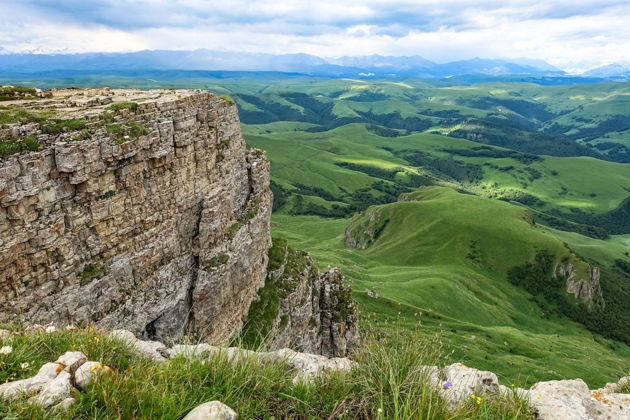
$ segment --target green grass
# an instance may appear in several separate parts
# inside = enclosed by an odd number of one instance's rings
[[[16,335],[0,342],[1,346],[12,345],[13,353],[0,356],[0,380],[14,380],[32,376],[43,363],[56,360],[58,356],[69,350],[83,351],[90,360],[99,361],[113,369],[113,373],[104,375],[84,392],[77,393],[77,401],[67,412],[43,410],[30,404],[26,398],[9,403],[0,402],[0,415],[4,418],[48,419],[53,415],[55,419],[179,419],[196,406],[211,400],[219,400],[231,407],[243,418],[317,419],[322,418],[365,419],[491,419],[531,419],[532,415],[524,400],[510,396],[482,399],[479,404],[467,404],[452,412],[447,412],[445,403],[430,385],[421,366],[438,364],[442,360],[439,340],[416,337],[413,341],[408,334],[393,334],[385,339],[366,335],[364,350],[357,355],[359,366],[349,373],[328,374],[311,381],[293,383],[286,365],[281,362],[260,362],[254,358],[241,358],[235,362],[229,361],[225,353],[219,353],[204,359],[180,357],[161,363],[134,354],[126,344],[109,338],[100,330],[87,328],[51,333],[40,331]],[[30,363],[26,369],[21,366],[24,362]]]
[[[523,217],[527,211],[516,206],[433,187],[423,193],[426,201],[398,203],[377,207],[390,221],[374,244],[366,250],[345,248],[343,233],[348,220],[277,214],[272,216],[272,229],[275,235],[286,238],[292,246],[307,250],[322,268],[331,265],[341,267],[350,281],[360,308],[364,325],[389,331],[395,325],[413,330],[419,323],[424,334],[442,334],[444,346],[451,353],[452,361],[462,361],[477,368],[491,370],[510,381],[519,379],[528,384],[541,380],[581,377],[593,386],[599,386],[620,376],[630,354],[630,348],[587,331],[584,327],[563,317],[545,314],[525,291],[509,283],[505,278],[505,271],[532,258],[538,249],[548,249],[560,257],[569,253],[563,243],[546,228],[533,226]],[[467,258],[472,240],[477,242],[478,262]],[[377,300],[367,296],[366,290],[376,291],[380,296]],[[590,238],[580,237],[585,244]]]
[[[11,138],[3,140],[0,140],[0,157],[4,156],[8,156],[14,154],[31,152],[40,150],[40,144],[35,136],[25,136],[27,137],[19,138],[15,139]]]
[[[248,143],[267,152],[272,164],[273,180],[290,189],[295,182],[321,187],[335,196],[344,197],[344,190],[350,192],[369,186],[379,179],[366,174],[337,166],[338,162],[351,162],[378,168],[402,167],[409,171],[418,172],[412,165],[382,148],[387,147],[395,151],[410,150],[420,150],[435,158],[445,158],[454,154],[443,150],[470,150],[480,144],[465,140],[430,134],[416,134],[394,138],[382,138],[368,131],[363,124],[350,124],[328,132],[314,133],[282,131],[260,136],[261,126],[243,128]],[[630,183],[630,166],[586,157],[545,157],[541,160],[527,165],[514,158],[494,158],[454,155],[455,159],[469,164],[480,165],[483,170],[483,178],[479,184],[465,186],[472,191],[491,198],[499,198],[514,190],[532,195],[545,202],[541,210],[556,209],[567,212],[569,208],[580,208],[586,211],[600,213],[614,209],[630,194],[626,189]],[[542,174],[540,178],[530,181],[526,167],[534,168]],[[501,171],[499,167],[513,167],[508,171]],[[490,161],[495,167],[483,165]],[[502,150],[491,146],[490,150]]]

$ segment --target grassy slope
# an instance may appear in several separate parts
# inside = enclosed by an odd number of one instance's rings
[[[73,393],[77,401],[67,410],[43,409],[30,403],[29,394],[10,402],[0,399],[0,418],[41,420],[53,418],[57,420],[86,419],[181,419],[192,409],[205,402],[218,400],[231,407],[244,419],[321,419],[325,418],[399,420],[420,418],[428,420],[448,418],[454,420],[474,419],[497,420],[531,419],[533,415],[525,400],[513,393],[496,399],[483,398],[467,402],[453,411],[447,411],[445,402],[429,383],[420,365],[442,365],[439,343],[434,340],[416,336],[413,341],[389,340],[385,342],[366,335],[362,352],[356,355],[359,365],[349,373],[341,372],[324,375],[312,381],[299,381],[294,383],[285,363],[246,357],[229,358],[225,353],[211,355],[207,354],[194,358],[176,357],[161,363],[135,353],[128,344],[109,338],[104,331],[90,328],[82,328],[49,333],[39,330],[23,333],[20,328],[9,338],[0,338],[0,347],[11,346],[12,352],[0,354],[0,382],[29,378],[45,363],[70,350],[85,352],[89,360],[97,360],[112,370],[103,369],[98,381],[82,391]]]
[[[366,322],[390,329],[395,326],[409,328],[420,322],[426,334],[441,333],[455,360],[460,359],[478,368],[491,369],[510,379],[520,378],[528,382],[543,379],[582,377],[594,387],[616,377],[625,369],[630,352],[629,348],[589,333],[580,325],[563,318],[547,319],[528,294],[508,283],[502,274],[510,267],[532,258],[537,249],[548,249],[560,256],[567,253],[566,247],[548,229],[531,227],[523,217],[524,209],[509,204],[456,193],[451,190],[432,187],[422,193],[424,201],[394,203],[377,208],[391,220],[374,246],[365,250],[348,250],[343,243],[344,220],[326,220],[315,217],[291,217],[275,214],[272,220],[275,234],[289,239],[293,245],[308,250],[323,267],[329,264],[342,266],[353,285],[356,298],[362,305]],[[466,258],[472,240],[478,241],[480,262],[476,263]],[[380,296],[379,300],[367,298],[365,289],[375,290]]]
[[[247,141],[252,145],[267,151],[272,163],[272,174],[275,180],[287,186],[293,182],[319,186],[336,195],[340,194],[340,187],[351,191],[368,185],[377,180],[362,173],[338,167],[334,163],[344,161],[384,168],[400,166],[413,170],[407,162],[380,148],[389,147],[395,150],[419,150],[437,157],[449,156],[443,149],[470,149],[480,145],[467,140],[422,133],[393,138],[380,137],[368,131],[363,124],[350,124],[327,132],[313,133],[282,131],[260,136],[266,125],[243,126]],[[529,181],[524,164],[512,158],[490,159],[482,157],[455,156],[456,160],[482,165],[489,161],[500,167],[513,166],[511,170],[503,171],[484,165],[484,179],[476,192],[492,196],[500,195],[507,189],[527,192],[558,208],[577,207],[598,213],[614,209],[630,194],[625,188],[630,187],[630,165],[621,164],[584,157],[567,158],[547,157],[528,166],[540,171],[542,177],[533,181]]]

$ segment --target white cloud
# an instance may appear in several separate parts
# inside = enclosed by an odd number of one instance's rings
[[[602,63],[630,60],[630,4],[616,0],[562,0],[545,3],[522,0],[501,1],[463,0],[398,0],[386,2],[379,0],[323,0],[318,2],[265,0],[253,2],[244,0],[212,1],[192,0],[62,1],[0,1],[4,13],[0,17],[0,52],[43,52],[134,51],[144,49],[195,49],[200,48],[278,53],[303,52],[323,56],[382,54],[397,55],[419,55],[440,62],[477,57],[525,57],[541,59],[563,68],[590,67]],[[73,6],[82,5],[78,12],[72,14]]]

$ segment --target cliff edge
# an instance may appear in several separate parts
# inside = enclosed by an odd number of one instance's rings
[[[269,163],[261,151],[246,148],[241,134],[236,106],[229,100],[200,91],[75,90],[56,90],[45,99],[5,102],[5,115],[13,109],[17,121],[0,128],[2,147],[18,151],[0,156],[0,322],[28,322],[93,323],[106,328],[125,328],[144,338],[172,342],[189,333],[215,343],[223,343],[238,332],[252,300],[264,282],[270,241],[269,229],[272,195],[269,188]]]

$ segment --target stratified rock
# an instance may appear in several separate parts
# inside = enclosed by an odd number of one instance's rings
[[[269,186],[269,164],[262,152],[246,148],[241,134],[236,105],[203,91],[177,90],[58,90],[45,102],[20,102],[19,106],[42,106],[59,114],[55,117],[81,119],[86,125],[85,131],[64,131],[54,134],[42,133],[39,123],[19,124],[0,130],[0,137],[36,135],[40,150],[0,157],[0,297],[0,322],[95,323],[102,328],[126,328],[139,337],[171,344],[187,333],[199,335],[209,342],[223,344],[238,332],[252,300],[265,279],[272,195]],[[114,134],[122,130],[127,137]],[[112,103],[119,108],[107,109]]]
[[[566,291],[590,306],[602,303],[602,295],[600,281],[600,272],[599,267],[588,265],[585,273],[578,273],[576,267],[570,262],[557,264],[553,277],[563,277],[566,281]]]
[[[623,394],[605,394],[600,391],[590,391],[585,383],[580,379],[567,380],[540,382],[531,387],[530,394],[530,406],[537,411],[537,419],[544,420],[602,420],[606,419],[625,420],[630,419],[630,396]]]
[[[191,411],[181,420],[236,420],[238,416],[231,408],[218,401],[212,401],[202,404]]]
[[[320,278],[321,283],[319,308],[321,320],[321,354],[337,357],[342,357],[350,354],[359,346],[359,337],[357,313],[356,307],[351,297],[351,290],[345,283],[340,270],[336,268],[329,268]]]
[[[345,245],[350,248],[364,249],[368,247],[376,241],[390,220],[381,216],[380,209],[376,207],[371,207],[361,213],[355,215],[348,223],[345,232]]]
[[[445,398],[450,407],[454,407],[468,399],[471,395],[486,396],[498,394],[500,390],[498,378],[494,373],[486,371],[480,371],[476,369],[468,367],[460,363],[456,363],[444,368],[443,373],[444,383],[448,385],[442,387],[440,390],[441,395]]]

